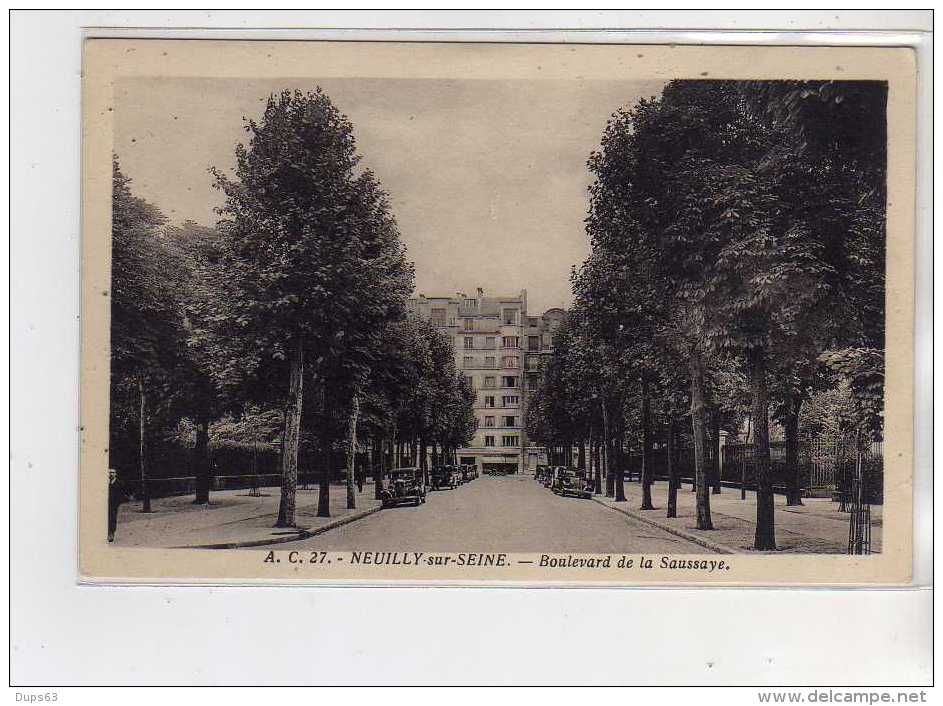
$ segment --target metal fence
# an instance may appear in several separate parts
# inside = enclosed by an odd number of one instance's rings
[[[695,462],[693,447],[680,447],[675,449],[675,461],[677,474],[684,481],[693,482]],[[652,478],[663,480],[668,478],[668,461],[667,448],[663,447],[652,449],[650,457]],[[623,456],[623,464],[624,474],[630,479],[639,479],[643,465],[642,453],[630,453]],[[705,456],[705,465],[709,472],[715,468],[716,446],[707,443],[704,450]]]
[[[263,474],[229,475],[212,476],[210,485],[211,491],[237,490],[242,489],[248,490],[250,494],[260,494],[263,489],[280,488],[282,483],[282,475],[278,473],[265,473]],[[177,477],[150,477],[145,481],[151,498],[167,497],[196,494],[196,479],[192,476],[181,476]],[[298,476],[297,488],[301,490],[316,489],[321,481],[321,472],[300,472]],[[137,478],[124,481],[129,494],[135,498],[141,498],[141,479]],[[338,469],[331,474],[330,483],[335,484],[346,483],[346,469]]]
[[[798,463],[800,487],[805,495],[820,497],[838,496],[847,492],[854,474],[857,455],[854,439],[812,438],[800,441],[798,452]],[[755,450],[753,444],[726,444],[724,448],[721,476],[722,480],[755,489]],[[866,501],[872,504],[883,503],[883,442],[874,442],[862,449],[862,473],[864,482]],[[784,490],[787,485],[788,468],[786,463],[785,442],[770,443],[770,471],[773,487],[778,490]]]
[[[800,442],[798,459],[800,486],[805,496],[832,497],[839,498],[849,492],[855,471],[856,457],[854,439],[810,438]],[[727,485],[755,489],[755,465],[753,444],[728,444],[724,446],[719,466],[720,480]],[[883,442],[874,442],[862,450],[862,470],[866,502],[879,505],[883,500]],[[784,442],[771,442],[770,447],[770,473],[774,489],[783,493],[787,486],[786,448]],[[675,449],[678,474],[682,481],[693,483],[694,473],[694,450],[691,446]],[[650,456],[653,478],[663,480],[668,478],[667,448],[654,448]],[[639,478],[642,468],[642,454],[634,453],[624,456],[624,472],[629,479]],[[710,480],[716,479],[718,471],[716,444],[708,443],[705,447],[705,464]]]
[[[208,450],[210,469],[210,491],[246,489],[256,493],[262,488],[280,487],[282,478],[280,448],[275,444],[260,443],[254,444],[221,443],[211,444]],[[171,440],[155,441],[148,447],[146,480],[148,493],[153,498],[195,494],[196,488],[194,450]],[[347,469],[335,465],[345,461],[336,454],[331,458],[303,446],[299,453],[298,488],[302,490],[317,486],[325,466],[336,466],[329,476],[332,483],[344,482]],[[123,453],[113,453],[110,459],[112,469],[116,468],[125,489],[132,497],[141,498],[142,485],[138,455],[135,448]],[[362,466],[365,460],[363,452],[357,454],[357,466]]]

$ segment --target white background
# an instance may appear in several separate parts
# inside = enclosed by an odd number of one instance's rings
[[[42,694],[44,685],[115,684],[626,684],[774,685],[927,684],[931,677],[930,561],[930,350],[929,321],[930,131],[921,123],[918,270],[918,381],[917,488],[918,588],[905,590],[695,590],[405,589],[81,587],[76,584],[80,251],[80,131],[81,39],[83,27],[191,27],[247,29],[254,27],[465,28],[676,28],[696,31],[674,37],[675,41],[718,41],[696,30],[816,29],[829,42],[857,42],[854,36],[828,33],[833,28],[909,31],[929,29],[930,17],[921,12],[738,12],[422,13],[101,11],[61,13],[15,13],[11,20],[11,431],[11,681],[20,693]],[[683,694],[682,698],[756,703],[755,692]],[[797,42],[798,35],[749,33],[720,40]],[[922,78],[929,80],[929,44],[925,36],[920,52]],[[930,116],[930,80],[920,94],[921,118]],[[667,34],[630,35],[625,41],[667,41]],[[555,33],[537,38],[592,39],[582,33]],[[534,37],[516,32],[502,38]]]

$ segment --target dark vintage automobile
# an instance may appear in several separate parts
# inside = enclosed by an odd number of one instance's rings
[[[414,467],[393,469],[390,473],[388,486],[381,492],[381,499],[383,507],[391,507],[396,505],[410,503],[417,506],[426,501],[426,487],[422,470]]]
[[[460,466],[463,482],[468,482],[478,477],[477,466],[472,464],[466,464],[461,466]]]
[[[543,483],[547,476],[551,472],[551,467],[544,465],[537,465],[535,471],[534,477],[537,482]]]
[[[446,488],[453,489],[460,485],[463,481],[462,474],[460,468],[452,465],[444,465],[433,468],[431,481],[433,490],[442,490]]]
[[[563,496],[570,496],[588,499],[592,498],[593,490],[593,484],[587,479],[580,476],[572,469],[561,467],[557,467],[554,474],[551,489],[554,493]]]

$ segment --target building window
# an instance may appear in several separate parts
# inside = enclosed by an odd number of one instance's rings
[[[516,426],[516,416],[504,416],[504,426],[508,427],[512,427]]]
[[[465,378],[469,388],[472,390],[476,389],[475,388],[474,383],[474,377],[472,376],[466,376],[466,378]]]
[[[540,347],[540,336],[537,335],[527,336],[528,340],[528,351],[535,352],[539,351]]]
[[[517,309],[503,309],[503,323],[506,325],[512,325],[516,324],[517,320]]]
[[[527,390],[536,390],[539,385],[539,374],[535,373],[528,373],[526,377],[527,385]]]
[[[538,321],[537,317],[527,317],[527,325],[530,327],[537,327],[538,325]]]
[[[506,368],[515,368],[519,367],[519,358],[516,356],[504,356],[502,359],[502,366]]]
[[[485,348],[488,349],[495,349],[495,337],[487,337],[485,340]]]
[[[510,388],[516,387],[518,378],[515,376],[502,376],[502,386]],[[486,388],[487,386],[487,377],[486,379]]]
[[[474,331],[474,319],[470,318],[463,318],[462,321],[463,331]]]
[[[491,376],[486,376],[484,379],[484,388],[491,389],[495,388],[495,377]]]
[[[503,348],[515,348],[519,347],[519,338],[516,336],[503,336]]]
[[[495,425],[495,417],[493,416],[486,416],[485,419],[485,424],[484,424],[486,428],[493,428]]]
[[[507,407],[512,406],[519,404],[519,396],[515,395],[504,395],[503,398],[503,406]]]
[[[493,408],[495,405],[495,397],[493,396],[486,396],[485,399],[485,406],[489,408]]]
[[[431,322],[436,326],[445,326],[446,322],[447,310],[443,308],[433,308],[431,311]]]
[[[518,435],[504,435],[502,438],[502,445],[505,447],[515,447],[519,446]]]
[[[472,337],[466,337],[468,336],[464,337],[464,348],[467,349],[473,349],[474,347],[474,338]]]
[[[463,309],[474,311],[477,307],[477,299],[464,299],[462,302]]]
[[[485,367],[488,368],[495,368],[495,361],[496,361],[495,357],[491,356],[485,358]]]
[[[469,369],[474,367],[474,361],[473,357],[469,356],[463,356],[463,368]]]
[[[493,436],[485,436],[485,446],[488,447],[494,447],[495,445],[495,437]]]

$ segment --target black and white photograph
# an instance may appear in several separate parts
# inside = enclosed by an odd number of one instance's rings
[[[728,580],[739,556],[777,560],[815,554],[846,562],[885,552],[888,320],[888,80],[828,65],[832,77],[735,78],[706,70],[668,77],[649,70],[656,47],[620,47],[610,76],[562,74],[576,48],[511,47],[529,70],[501,77],[321,75],[312,61],[309,76],[197,76],[155,72],[114,78],[100,112],[110,123],[110,285],[97,294],[108,307],[107,450],[83,471],[108,488],[100,551],[143,549],[249,552],[258,570],[304,561],[306,572],[338,572],[340,565],[377,571],[501,578],[510,569],[631,581],[648,568],[665,580]],[[423,47],[425,54],[501,67],[505,46]],[[125,42],[124,56],[149,52],[151,69],[185,50],[177,43]],[[278,66],[278,47],[251,55]],[[909,468],[897,468],[894,482],[909,487]],[[909,548],[909,534],[889,539]]]
[[[735,704],[933,703],[934,571],[933,394],[933,11],[920,10],[557,10],[207,9],[14,10],[10,11],[10,209],[9,690],[16,705],[127,702],[129,686],[158,701],[168,687],[179,705],[207,701],[206,687],[225,688],[232,703],[303,698],[302,688],[347,688],[346,700],[442,701],[442,688],[489,689],[488,699],[521,701],[521,689],[621,687],[591,694],[599,702]]]

